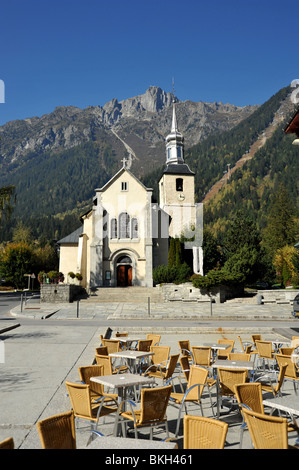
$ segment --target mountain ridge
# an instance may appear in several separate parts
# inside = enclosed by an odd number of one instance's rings
[[[118,137],[130,147],[143,164],[135,165],[134,169],[138,176],[149,170],[148,157],[152,156],[155,165],[164,162],[165,154],[164,140],[170,130],[172,114],[172,94],[164,91],[159,87],[152,86],[142,95],[120,101],[114,98],[103,106],[89,106],[83,109],[72,106],[57,106],[50,114],[45,114],[40,117],[30,117],[23,120],[11,121],[0,127],[0,168],[3,173],[9,173],[11,167],[15,168],[22,159],[31,152],[38,153],[67,150],[86,142],[99,140],[102,133],[109,135],[113,147],[115,142],[112,129],[117,133]],[[231,128],[254,111],[257,106],[238,107],[230,104],[181,101],[177,99],[176,111],[180,128],[184,134],[186,145],[190,147],[213,132],[221,132]],[[116,143],[116,152],[120,161],[123,157],[123,153],[127,151],[126,146],[119,148]]]

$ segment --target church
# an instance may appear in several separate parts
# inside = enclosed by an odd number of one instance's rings
[[[87,289],[100,287],[153,286],[152,272],[155,267],[168,264],[169,237],[180,237],[185,229],[194,231],[200,217],[200,204],[195,204],[194,174],[184,160],[184,136],[178,131],[174,100],[171,130],[166,139],[166,161],[165,168],[159,183],[159,205],[152,202],[152,189],[144,186],[129,169],[125,158],[122,167],[103,187],[96,189],[91,209],[81,216],[81,227],[58,242],[60,253],[59,271],[63,273],[67,283],[69,272],[80,273],[82,277],[81,285]],[[202,252],[200,240],[195,236],[196,242],[191,243],[189,248],[193,250],[193,271],[202,274]]]

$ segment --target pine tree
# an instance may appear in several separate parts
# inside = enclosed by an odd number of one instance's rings
[[[168,256],[168,266],[170,267],[174,267],[175,265],[175,259],[176,261],[175,252],[175,239],[171,238],[170,241]]]
[[[296,236],[298,236],[298,226],[296,226],[295,217],[295,211],[287,190],[282,184],[280,184],[274,196],[267,221],[267,225],[264,231],[263,242],[272,259],[275,252],[287,245],[293,245],[296,241]]]

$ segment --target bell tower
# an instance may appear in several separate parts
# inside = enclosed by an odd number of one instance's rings
[[[184,230],[195,224],[195,191],[194,180],[195,174],[190,170],[189,166],[185,163],[184,156],[184,136],[178,129],[176,116],[175,99],[173,99],[172,122],[170,134],[166,136],[166,162],[165,169],[159,183],[159,192],[160,206],[170,217],[169,235],[172,237],[180,237]]]
[[[166,138],[166,162],[164,171],[159,183],[159,204],[161,209],[169,215],[169,236],[173,238],[179,237],[184,233],[187,238],[191,238],[199,230],[202,225],[202,219],[201,204],[195,204],[195,173],[191,171],[184,158],[184,136],[178,129],[176,116],[175,101],[173,96],[172,124],[170,133]],[[185,243],[185,247],[192,248],[193,254],[193,272],[199,274],[203,274],[203,258],[202,241],[199,240],[196,235],[193,243]]]

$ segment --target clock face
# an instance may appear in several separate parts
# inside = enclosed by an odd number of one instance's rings
[[[179,193],[178,197],[179,201],[183,201],[185,199],[185,195],[183,193]]]

